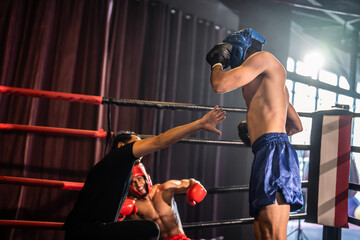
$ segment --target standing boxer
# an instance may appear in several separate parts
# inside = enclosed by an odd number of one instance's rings
[[[279,61],[269,52],[262,51],[262,47],[266,41],[262,36],[251,28],[247,28],[231,34],[221,43],[212,48],[206,58],[212,69],[211,76],[211,84],[214,91],[218,93],[224,93],[242,87],[243,96],[247,106],[247,124],[250,141],[254,155],[250,182],[249,201],[250,215],[255,217],[254,226],[255,239],[286,239],[287,227],[290,212],[301,208],[303,204],[300,175],[297,154],[293,146],[289,143],[288,136],[302,131],[302,125],[299,117],[294,108],[289,102],[289,94],[285,85],[286,71]],[[239,133],[247,132],[245,124],[240,124]],[[230,66],[232,70],[226,71],[222,70]],[[246,143],[245,136],[241,135],[242,140]]]
[[[204,187],[199,182],[194,179],[172,180],[167,181],[161,184],[157,184],[153,186],[151,180],[144,167],[140,162],[139,164],[134,166],[132,178],[130,185],[129,197],[126,200],[120,212],[123,216],[127,215],[125,220],[134,219],[142,219],[154,221],[159,225],[160,231],[160,239],[165,240],[190,240],[184,233],[174,197],[175,194],[179,194],[186,193],[186,198],[190,205],[194,206],[203,200],[207,193]]]
[[[210,131],[220,135],[221,133],[215,126],[225,119],[225,112],[216,106],[200,119],[185,125],[176,127],[152,138],[142,139],[131,133],[121,134],[114,138],[112,151],[91,169],[88,175],[84,185],[79,194],[78,199],[74,207],[67,217],[64,226],[66,240],[78,239],[105,239],[144,240],[149,239],[154,240],[159,238],[159,230],[158,226],[155,222],[144,220],[117,222],[120,210],[128,193],[133,168],[135,161],[145,155],[167,147],[188,136],[200,130]]]

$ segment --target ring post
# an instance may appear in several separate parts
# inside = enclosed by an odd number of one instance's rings
[[[323,225],[323,239],[330,240],[341,240],[341,227],[348,228],[348,200],[349,178],[351,143],[351,133],[352,113],[346,110],[335,109],[333,110],[316,112],[313,117],[311,136],[309,171],[308,200],[307,215],[305,219],[306,222],[315,223]]]

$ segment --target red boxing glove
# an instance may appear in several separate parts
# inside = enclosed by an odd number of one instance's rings
[[[197,202],[198,203],[201,202],[205,197],[207,193],[206,189],[200,184],[198,183],[196,183],[190,187],[187,191],[186,197],[188,202],[190,205],[195,206]]]
[[[138,209],[136,205],[135,204],[135,200],[129,199],[131,198],[126,198],[122,207],[120,211],[120,214],[124,216],[130,215],[133,214],[135,215],[138,211]]]

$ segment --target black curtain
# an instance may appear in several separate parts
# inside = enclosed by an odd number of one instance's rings
[[[7,86],[121,98],[190,103],[202,105],[215,105],[244,107],[239,90],[223,96],[212,92],[209,81],[210,68],[205,60],[206,53],[216,43],[221,41],[228,32],[225,28],[177,9],[170,9],[168,5],[157,1],[111,0],[2,0],[0,6],[0,84]],[[105,140],[5,131],[0,132],[0,175],[74,181],[84,181],[89,170],[104,154]],[[196,178],[206,187],[247,184],[249,173],[239,174],[234,168],[250,169],[250,163],[233,157],[240,150],[235,147],[222,147],[211,145],[180,143],[146,157],[143,161],[151,174],[154,183],[160,183],[170,179]],[[94,105],[0,94],[0,122],[32,125],[95,130],[107,128],[107,107]],[[76,200],[77,192],[53,189],[0,184],[0,203],[0,219],[52,221],[62,222]],[[111,131],[128,130],[143,134],[158,134],[178,125],[198,119],[207,112],[159,110],[111,106]],[[235,198],[208,194],[203,203],[195,207],[188,206],[183,195],[176,198],[183,223],[243,217],[248,216],[246,194]],[[26,229],[7,229],[1,228],[0,239],[63,239],[63,232],[58,230]],[[222,138],[211,133],[201,132],[191,137],[211,139],[236,139],[236,122],[227,121],[218,128],[224,132]],[[186,230],[190,238],[209,238],[228,234],[226,229]],[[228,114],[228,119],[244,120],[245,116]],[[238,207],[236,211],[222,206],[234,203]],[[246,150],[244,156],[250,153]]]
[[[101,80],[101,69],[103,58],[105,35],[103,27],[106,23],[107,1],[16,1],[2,1],[0,9],[1,20],[0,24],[1,46],[1,85],[34,89],[97,95],[97,90]],[[14,176],[61,180],[83,181],[87,172],[93,164],[95,141],[91,139],[11,132],[1,132],[0,139],[1,164],[0,174]],[[1,95],[1,107],[0,122],[42,126],[61,127],[84,129],[96,129],[99,108],[97,106],[16,96]],[[31,187],[23,187],[1,184],[0,189],[0,214],[2,219],[14,219],[56,221],[63,221],[66,214],[71,208],[76,196],[71,192],[45,188]],[[1,239],[63,239],[62,231],[23,229],[13,229],[9,231],[1,228]]]

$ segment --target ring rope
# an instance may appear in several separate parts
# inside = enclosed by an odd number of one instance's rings
[[[223,187],[209,188],[207,189],[207,193],[223,193],[234,192],[238,192],[249,191],[249,185],[233,185],[235,186]],[[302,188],[307,188],[308,186],[308,181],[302,181]]]
[[[0,183],[7,184],[23,185],[30,186],[48,187],[55,188],[60,188],[65,190],[69,190],[80,191],[84,184],[85,183],[79,182],[62,181],[58,180],[51,180],[32,178],[19,177],[7,176],[0,176]]]
[[[79,182],[75,182],[56,180],[52,180],[33,178],[20,177],[6,176],[0,176],[0,183],[7,184],[23,185],[30,186],[49,187],[56,188],[60,188],[65,190],[69,190],[80,191],[84,184],[85,183]],[[207,191],[209,193],[217,193],[238,192],[242,192],[250,190],[248,185],[232,185],[234,186],[208,188]],[[360,185],[351,182],[348,189],[360,191]],[[308,181],[302,181],[302,188],[308,188]]]
[[[0,222],[0,227],[18,227],[16,228],[25,227],[55,229],[61,230],[64,223],[60,222],[33,221],[23,220],[6,220],[2,219]],[[244,218],[229,220],[221,220],[216,222],[214,221],[203,222],[185,223],[183,225],[183,229],[196,228],[217,227],[230,225],[245,224],[250,224],[254,222],[254,218],[250,217],[251,218]],[[290,220],[300,219],[304,219],[306,217],[306,213],[299,214],[293,214],[289,216]]]
[[[101,129],[97,131],[93,130],[85,130],[64,128],[50,127],[40,126],[24,125],[18,124],[0,123],[0,130],[4,130],[11,131],[15,130],[27,132],[31,132],[49,134],[55,134],[73,136],[86,137],[107,138],[108,133]],[[218,140],[202,139],[187,137],[178,142],[193,143],[199,144],[200,143],[206,144],[227,145],[235,145],[245,147],[247,146],[241,141],[237,140]],[[310,145],[292,145],[298,150],[310,150]],[[153,135],[138,135],[142,138],[148,138],[153,137]],[[111,131],[111,137],[113,137],[115,133]]]
[[[64,100],[72,102],[77,102],[93,104],[99,105],[102,104],[111,104],[119,106],[137,106],[142,107],[162,109],[185,110],[211,110],[214,108],[211,106],[201,106],[193,104],[183,103],[168,102],[152,101],[139,100],[127,99],[116,99],[105,97],[90,95],[57,92],[53,91],[49,91],[29,89],[12,87],[4,86],[0,86],[0,93],[11,94],[33,97],[48,98],[46,99]],[[230,112],[242,112],[246,113],[246,109],[224,107],[223,110]]]
[[[222,145],[236,145],[245,146],[245,145],[242,141],[236,140],[217,140],[205,139],[201,139],[189,137],[188,137],[179,141],[179,142],[194,143],[198,144],[199,143],[207,144]],[[154,137],[154,135],[140,135],[141,138],[149,138]]]
[[[26,125],[16,124],[0,123],[0,130],[9,130],[7,131],[17,130],[27,132],[43,133],[52,134],[66,135],[84,137],[106,138],[107,134],[103,129],[97,130],[99,131],[89,130],[74,129],[66,128],[50,127]]]
[[[0,86],[0,93],[20,95],[24,96],[45,98],[59,100],[64,100],[72,102],[77,102],[93,104],[99,105],[102,104],[111,104],[119,106],[136,106],[141,107],[162,109],[183,110],[210,110],[214,107],[210,106],[202,106],[193,104],[185,103],[166,102],[156,101],[151,101],[128,99],[115,99],[106,97],[90,95],[68,93],[64,93],[60,92],[39,90],[20,88],[4,86]],[[223,107],[223,110],[229,112],[237,112],[246,113],[248,109],[244,108],[239,108]],[[303,117],[312,117],[315,113],[299,112],[298,114]],[[360,117],[360,113],[353,113],[354,117]]]
[[[351,151],[354,152],[360,152],[360,147],[358,146],[351,146]]]
[[[206,110],[208,111],[213,109],[213,106],[203,106],[187,103],[166,102],[156,101],[141,100],[131,99],[112,99],[110,102],[109,99],[104,97],[102,103],[105,104],[113,104],[119,106],[133,106],[149,108],[163,109],[180,110]],[[238,108],[222,107],[223,110],[229,112],[237,112],[246,113],[247,109],[242,108]]]
[[[56,180],[52,180],[33,178],[20,177],[6,176],[0,176],[0,183],[7,184],[25,185],[29,186],[50,187],[57,188],[61,188],[65,190],[71,190],[80,191],[84,183],[80,182],[76,182]],[[249,190],[249,185],[232,185],[234,186],[208,188],[207,191],[209,193],[217,193],[236,192],[234,191],[240,192]],[[349,190],[360,191],[360,184],[349,182]],[[302,188],[308,188],[308,181],[302,181]]]
[[[20,177],[6,176],[0,176],[0,183],[7,184],[23,185],[30,186],[48,187],[55,188],[60,188],[65,190],[69,190],[80,191],[84,184],[84,183],[80,182],[76,182],[56,180],[52,180],[33,178]],[[238,192],[249,191],[249,185],[232,185],[234,186],[208,188],[207,191],[209,193],[221,193],[234,192]],[[360,184],[353,183],[349,182],[349,190],[360,191]],[[308,181],[302,181],[302,188],[308,188]]]
[[[10,228],[18,227],[16,228],[25,227],[37,228],[56,229],[61,229],[64,223],[60,222],[54,222],[38,221],[18,220],[7,220],[1,219],[0,222],[0,227],[12,227]]]
[[[244,218],[229,220],[222,220],[214,222],[214,221],[203,222],[187,223],[183,224],[183,228],[185,229],[194,228],[200,228],[213,227],[217,227],[229,225],[246,224],[252,224],[254,220],[255,219],[251,217],[249,218]],[[302,213],[298,214],[292,214],[289,216],[289,220],[302,219],[303,219],[306,217],[306,213]]]
[[[360,226],[360,220],[354,217],[348,216],[348,222],[354,224],[358,226]]]
[[[349,185],[349,190],[360,191],[360,184],[358,184],[350,182]]]
[[[81,94],[66,93],[50,91],[39,90],[20,88],[4,86],[0,86],[0,93],[11,94],[19,95],[23,96],[36,97],[51,99],[60,100],[64,100],[72,102],[79,102],[83,103],[96,104],[100,105],[102,102],[102,97],[100,96],[85,95]]]
[[[48,134],[55,134],[73,136],[85,137],[106,138],[109,132],[106,132],[102,129],[96,131],[94,130],[87,130],[64,128],[50,127],[40,126],[24,125],[18,124],[0,123],[0,131],[5,130],[10,131],[15,130],[27,132],[43,133]],[[202,144],[230,145],[235,145],[245,147],[247,146],[241,141],[235,140],[219,140],[201,139],[188,137],[181,140],[179,142]],[[311,145],[296,144],[292,144],[296,150],[311,150]],[[351,146],[351,152],[360,152],[360,146]],[[142,135],[138,135],[142,138],[149,138],[155,135]],[[114,132],[111,132],[111,137],[114,137]]]

